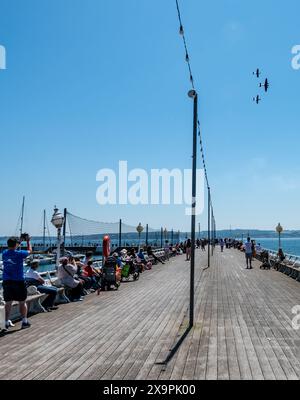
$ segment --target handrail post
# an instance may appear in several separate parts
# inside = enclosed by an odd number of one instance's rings
[[[119,249],[122,245],[122,219],[120,219],[119,222]]]

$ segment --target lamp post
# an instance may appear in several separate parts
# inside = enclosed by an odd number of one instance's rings
[[[140,238],[141,234],[144,229],[142,225],[141,224],[140,222],[139,224],[136,228],[137,231],[139,236],[139,241],[138,248],[140,251]]]
[[[190,298],[189,327],[192,328],[194,324],[194,282],[195,260],[195,241],[196,219],[196,194],[197,162],[197,142],[198,134],[197,130],[198,120],[198,96],[196,90],[191,90],[188,92],[188,96],[193,99],[193,141],[192,174],[192,202],[191,225],[191,246],[190,277]]]
[[[278,232],[279,240],[279,250],[281,247],[281,233],[283,232],[283,228],[279,222],[276,228],[277,234]]]
[[[164,230],[164,232],[165,242],[167,239],[168,232],[166,227]]]
[[[61,230],[63,226],[64,222],[64,217],[62,213],[60,212],[59,211],[57,207],[55,205],[54,212],[54,213],[52,217],[51,222],[53,225],[57,230],[57,250],[56,265],[58,268],[59,264],[60,255],[61,237]]]

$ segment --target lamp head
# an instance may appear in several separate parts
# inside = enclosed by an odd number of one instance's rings
[[[282,233],[283,229],[283,228],[279,222],[276,228],[276,230],[278,233]]]
[[[140,222],[139,224],[136,228],[137,232],[140,234],[144,229],[142,225],[141,224]]]
[[[54,212],[54,213],[52,217],[51,222],[53,224],[56,229],[61,229],[64,223],[64,217],[62,213],[60,212],[59,211],[57,207],[55,205]]]
[[[188,93],[188,95],[189,97],[194,99],[197,95],[197,92],[194,90],[190,90]]]

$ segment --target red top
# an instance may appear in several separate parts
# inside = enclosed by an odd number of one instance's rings
[[[96,274],[95,273],[92,267],[90,266],[85,266],[84,268],[84,272],[85,276],[90,277],[92,277]]]

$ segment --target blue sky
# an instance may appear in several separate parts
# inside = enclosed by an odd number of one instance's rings
[[[1,0],[0,42],[7,50],[7,70],[0,70],[0,115],[2,183],[0,217],[0,234],[11,234],[15,231],[23,194],[27,197],[25,229],[37,234],[41,228],[42,209],[46,208],[49,216],[55,203],[61,208],[68,207],[73,214],[101,221],[115,221],[121,218],[129,224],[148,223],[152,226],[188,230],[191,222],[184,214],[184,208],[176,206],[98,206],[95,195],[98,186],[95,177],[100,168],[117,168],[119,160],[128,160],[129,168],[191,168],[192,105],[186,94],[190,88],[174,0],[26,0]],[[300,43],[299,24],[300,6],[298,0],[288,0],[284,2],[265,1],[215,0],[204,2],[197,0],[180,1],[195,81],[199,92],[201,122],[216,219],[219,228],[274,228],[279,220],[286,229],[299,228],[299,109],[300,72],[291,69],[292,47]],[[270,92],[257,107],[251,98],[259,93],[258,80],[251,75],[258,66],[271,81]],[[206,214],[198,219],[205,228]]]

